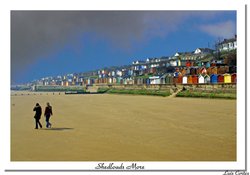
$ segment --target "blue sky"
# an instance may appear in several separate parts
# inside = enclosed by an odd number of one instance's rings
[[[175,52],[192,51],[199,47],[207,47],[214,48],[215,40],[234,37],[236,33],[236,11],[104,11],[74,11],[66,12],[62,11],[58,12],[49,11],[11,11],[11,80],[12,84],[27,82],[47,76],[51,76],[62,75],[67,73],[82,72],[99,69],[109,66],[127,65],[136,60],[144,60],[149,57],[172,56]]]

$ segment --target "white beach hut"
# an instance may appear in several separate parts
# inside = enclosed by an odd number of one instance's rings
[[[204,77],[200,74],[198,78],[198,83],[200,84],[204,84],[205,82],[205,81]]]
[[[185,84],[187,84],[187,81],[188,79],[186,75],[184,75],[182,79],[182,83]]]

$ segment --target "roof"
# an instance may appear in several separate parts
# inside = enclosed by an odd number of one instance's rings
[[[230,39],[225,39],[221,42],[218,44],[224,44],[232,42],[235,42],[236,40],[236,38],[232,38]]]

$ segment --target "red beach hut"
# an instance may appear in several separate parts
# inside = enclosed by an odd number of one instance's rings
[[[198,76],[197,75],[193,75],[192,78],[192,83],[194,84],[198,84]]]
[[[237,74],[235,73],[231,75],[231,81],[232,83],[236,83],[237,81]]]
[[[224,76],[222,75],[218,75],[218,83],[224,83]]]
[[[182,84],[182,77],[183,79],[182,75],[179,75],[178,78],[177,82],[178,84]]]

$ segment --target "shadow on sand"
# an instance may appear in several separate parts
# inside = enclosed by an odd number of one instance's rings
[[[47,130],[58,131],[71,130],[75,129],[73,128],[45,128],[42,130]]]

